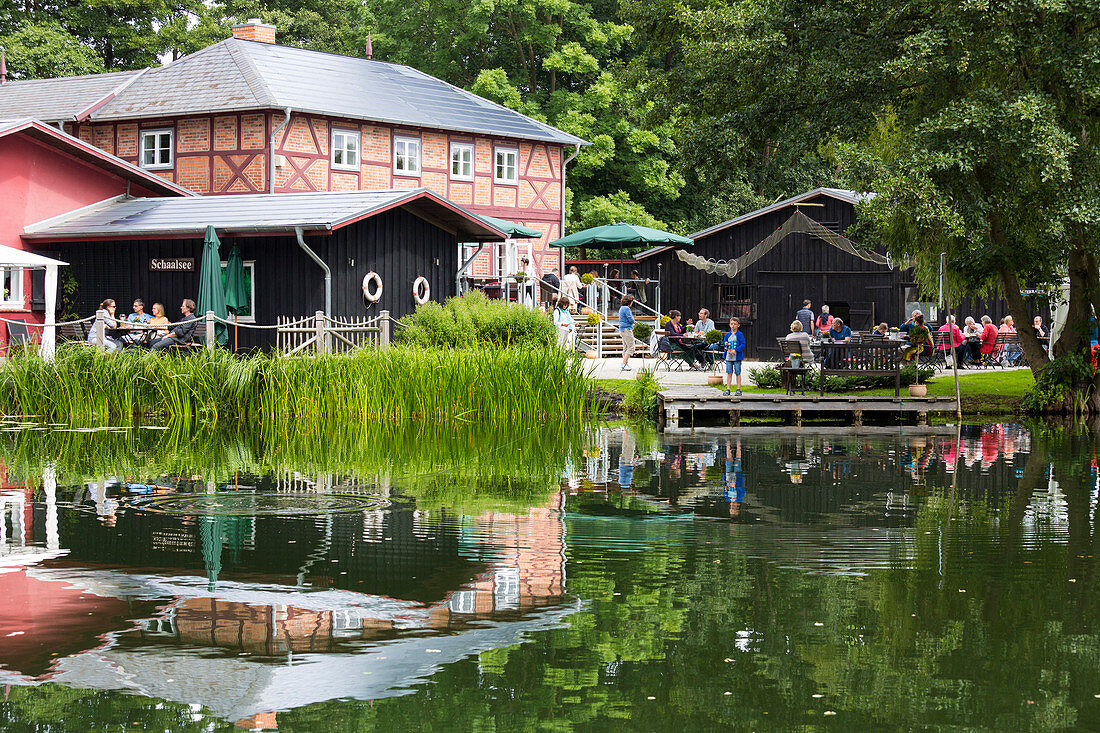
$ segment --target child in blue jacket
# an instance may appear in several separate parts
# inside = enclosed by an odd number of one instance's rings
[[[729,396],[734,376],[736,376],[736,396],[742,396],[741,383],[742,362],[746,343],[744,335],[739,330],[740,321],[736,318],[731,318],[729,323],[730,329],[723,339],[723,350],[725,355],[726,371],[725,383],[726,387],[724,394]]]

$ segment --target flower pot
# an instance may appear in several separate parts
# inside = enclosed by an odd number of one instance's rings
[[[597,359],[598,355],[596,350],[590,350],[586,352],[585,357],[588,359]]]
[[[908,388],[910,396],[915,397],[925,397],[927,393],[927,384],[911,384]]]
[[[802,358],[801,354],[790,354],[790,364],[792,368],[797,369],[801,368],[802,364]]]
[[[721,385],[724,381],[723,376],[719,375],[707,375],[707,384],[713,386]]]
[[[591,311],[588,307],[583,307],[583,306],[579,309],[580,315],[581,315],[585,316],[592,312]]]

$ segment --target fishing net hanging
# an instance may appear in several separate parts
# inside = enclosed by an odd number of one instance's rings
[[[795,233],[810,234],[860,259],[882,265],[893,266],[888,258],[872,251],[859,248],[849,239],[828,229],[796,209],[792,216],[770,235],[749,251],[740,257],[732,260],[717,260],[709,259],[681,250],[677,251],[678,258],[691,266],[711,274],[717,274],[732,278],[759,260],[789,235]]]

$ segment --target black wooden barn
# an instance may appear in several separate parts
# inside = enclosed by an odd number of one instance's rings
[[[134,297],[144,299],[148,311],[154,302],[164,303],[169,320],[179,318],[179,303],[185,298],[196,298],[205,227],[214,224],[222,243],[221,254],[224,262],[233,244],[239,245],[251,286],[253,309],[241,323],[275,324],[278,316],[303,317],[325,310],[325,274],[302,247],[298,236],[331,270],[331,316],[335,318],[373,316],[386,309],[397,319],[414,311],[413,282],[421,275],[427,279],[434,302],[455,295],[459,242],[503,241],[506,235],[475,215],[424,188],[410,191],[375,191],[141,199],[122,197],[26,228],[23,238],[35,251],[50,252],[72,265],[69,269],[77,281],[77,308],[80,315],[91,315],[105,297],[115,299],[120,313],[128,313]],[[274,345],[274,331],[239,329],[240,348],[266,348]],[[381,300],[371,305],[361,292],[366,273],[377,272],[384,284]]]
[[[660,280],[662,310],[679,309],[687,320],[706,306],[719,327],[725,329],[730,316],[738,316],[747,338],[747,357],[767,359],[779,355],[776,339],[786,335],[798,309],[808,298],[816,315],[823,303],[829,305],[833,316],[842,318],[855,331],[864,331],[883,321],[894,327],[905,320],[912,309],[920,307],[933,323],[942,322],[943,316],[935,307],[936,293],[922,293],[910,271],[894,268],[878,253],[882,248],[855,243],[870,259],[849,252],[807,231],[795,231],[782,238],[772,249],[731,278],[719,273],[710,274],[680,259],[677,247],[660,247],[635,255],[641,276]],[[844,234],[855,222],[859,194],[844,189],[818,188],[692,234],[695,245],[682,250],[705,260],[728,261],[744,256],[801,213],[833,234]],[[987,312],[996,320],[1008,312],[1000,301],[973,303],[974,310],[960,308],[959,325],[967,314],[977,317]],[[792,228],[806,230],[815,226],[799,226],[797,220]]]

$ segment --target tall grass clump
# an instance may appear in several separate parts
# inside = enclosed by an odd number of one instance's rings
[[[515,346],[534,348],[548,348],[556,342],[556,331],[549,318],[543,313],[504,300],[490,299],[479,291],[472,291],[461,296],[448,299],[442,305],[432,302],[419,306],[415,313],[403,319],[404,328],[400,329],[398,336],[400,343],[433,348],[455,347],[470,347],[478,345]]]
[[[182,357],[140,351],[106,354],[81,346],[59,348],[52,364],[32,354],[10,359],[0,368],[0,409],[6,414],[85,424],[101,424],[145,415],[181,421],[222,422],[260,421],[269,429],[286,433],[310,426],[338,429],[349,421],[409,420],[439,423],[481,422],[495,424],[577,419],[586,413],[587,385],[581,361],[557,348],[534,349],[521,346],[444,349],[415,346],[358,350],[350,354],[283,357],[272,355],[235,356],[219,349]]]

